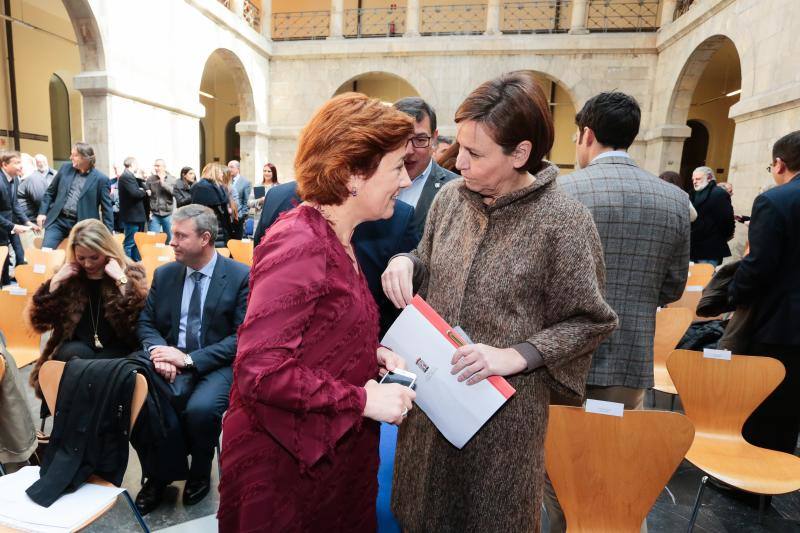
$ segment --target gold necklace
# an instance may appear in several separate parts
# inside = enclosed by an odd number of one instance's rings
[[[98,333],[99,320],[101,307],[100,304],[101,303],[100,299],[102,295],[101,292],[98,295],[98,309],[97,314],[95,319],[95,314],[93,310],[91,294],[89,297],[90,317],[92,322],[94,333],[94,344],[95,348],[99,350],[104,348],[99,338]],[[102,291],[102,287],[100,290]]]

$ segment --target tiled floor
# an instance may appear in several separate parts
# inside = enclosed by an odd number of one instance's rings
[[[762,524],[758,524],[758,511],[733,497],[709,486],[704,492],[703,503],[695,528],[695,532],[734,533],[777,533],[800,532],[800,492],[773,498],[773,504],[766,514]],[[216,521],[214,517],[219,500],[217,489],[218,481],[216,467],[212,472],[212,492],[203,502],[191,507],[183,507],[180,497],[183,483],[175,483],[168,491],[168,501],[145,518],[152,530],[161,530],[179,533],[200,533],[216,531]],[[671,533],[685,531],[690,515],[702,473],[684,460],[667,486],[675,499],[674,503],[668,491],[662,492],[648,518],[649,533]],[[139,529],[127,505],[120,499],[114,508],[86,531],[92,532],[135,532]],[[140,467],[135,453],[131,450],[129,464],[123,485],[134,497],[140,488]],[[30,392],[30,403],[38,418],[38,403]],[[669,409],[669,402],[660,397],[658,407]],[[20,372],[27,383],[29,368]]]

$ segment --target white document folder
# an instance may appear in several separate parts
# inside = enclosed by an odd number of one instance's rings
[[[415,296],[411,304],[405,308],[383,338],[381,343],[404,358],[407,370],[416,374],[416,404],[429,418],[447,440],[460,449],[466,444],[491,417],[515,392],[509,383],[501,376],[493,376],[474,385],[458,382],[457,375],[451,375],[451,360],[456,348],[466,343],[456,329],[452,328],[419,296]]]

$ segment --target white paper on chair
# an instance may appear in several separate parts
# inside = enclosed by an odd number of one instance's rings
[[[85,484],[73,493],[63,495],[49,507],[45,508],[33,502],[24,491],[39,479],[39,467],[28,466],[15,473],[0,477],[0,524],[25,531],[49,532],[63,532],[74,530],[114,501],[124,489],[116,487],[108,487],[91,484]]]

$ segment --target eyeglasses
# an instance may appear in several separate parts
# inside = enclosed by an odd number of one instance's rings
[[[410,141],[415,148],[425,148],[430,146],[432,137],[430,136],[424,136],[415,136],[410,138]]]

